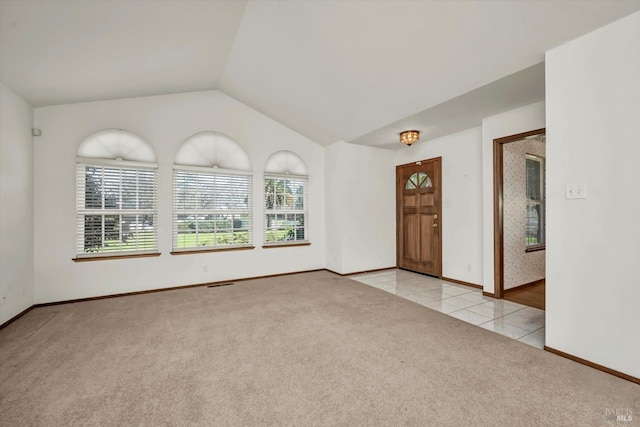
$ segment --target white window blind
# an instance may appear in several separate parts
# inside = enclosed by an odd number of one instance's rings
[[[76,165],[76,210],[77,214],[76,247],[77,258],[136,254],[157,253],[157,171],[155,167],[146,167],[141,164],[128,164],[116,161],[105,161],[94,164],[81,162]]]
[[[195,167],[175,167],[173,177],[173,252],[251,246],[253,241],[252,228],[252,174],[230,171],[211,171]]]
[[[308,243],[308,177],[281,176],[275,175],[266,175],[264,188],[265,196],[265,245],[272,245],[294,243]]]

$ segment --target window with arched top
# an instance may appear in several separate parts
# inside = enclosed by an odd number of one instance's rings
[[[432,187],[432,182],[430,178],[426,173],[422,172],[416,172],[409,177],[405,184],[405,189],[409,190],[419,188],[427,188]]]
[[[186,139],[176,153],[173,170],[173,254],[186,253],[197,251],[252,247],[252,172],[248,154],[240,144],[228,136],[217,132],[207,131],[198,133]]]
[[[308,178],[306,164],[297,154],[290,151],[279,151],[271,155],[265,164],[264,179],[265,202],[264,241],[267,247],[282,245],[301,244],[309,244],[308,227]]]
[[[81,143],[77,151],[76,162],[76,260],[116,256],[157,254],[157,167],[155,153],[150,144],[141,137],[129,131],[117,129],[107,129],[92,134]]]

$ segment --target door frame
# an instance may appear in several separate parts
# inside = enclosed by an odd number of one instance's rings
[[[439,160],[440,164],[439,179],[440,188],[439,189],[438,207],[439,221],[439,241],[438,248],[439,252],[438,271],[438,276],[432,276],[442,279],[442,266],[443,262],[442,249],[443,244],[442,219],[442,157],[438,156],[433,158],[418,160],[396,166],[396,233],[396,267],[401,268],[400,252],[402,225],[400,222],[400,207],[402,198],[402,194],[398,191],[399,181],[401,178],[400,169],[404,167],[415,166],[427,161]],[[427,274],[425,273],[417,272],[420,274]]]
[[[539,129],[494,139],[493,142],[493,163],[494,205],[494,294],[495,298],[502,299],[504,296],[504,205],[503,183],[504,175],[503,152],[504,144],[521,140],[529,136],[541,134],[546,134],[546,128]]]

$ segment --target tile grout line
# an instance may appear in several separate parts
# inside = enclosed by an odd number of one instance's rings
[[[440,310],[412,300],[397,294],[398,279],[397,278],[387,281],[383,280],[373,284],[363,282],[359,282],[368,285],[392,294],[401,298],[418,304],[451,317],[457,318],[451,314],[469,310],[471,308],[484,304],[488,302],[492,302],[491,299],[476,303],[466,300],[467,301],[473,304],[464,308],[460,308],[456,310],[446,313]],[[521,305],[521,307],[511,312],[493,318],[471,311],[469,313],[489,319],[487,321],[477,324],[466,321],[462,319],[458,319],[475,326],[481,326],[493,321],[504,318],[512,314],[518,313],[527,308],[528,307],[517,303],[512,303],[514,304]],[[432,303],[443,302],[448,302],[445,300],[471,294],[481,294],[473,289],[456,295],[446,296],[442,298],[435,299]],[[505,336],[518,341],[544,328],[546,324],[530,332],[528,332],[521,336],[514,338],[492,330],[492,332]],[[445,281],[434,281],[434,283],[438,282],[442,286],[448,286],[457,289],[463,289]],[[383,284],[396,288],[393,292],[385,289],[377,288],[377,284]],[[406,293],[411,296],[420,296],[422,292],[412,292],[410,291]],[[507,321],[505,321],[506,324],[512,327],[520,329],[524,331],[520,326],[514,325]],[[430,280],[425,283],[432,283]],[[377,278],[384,277],[384,276],[381,275]],[[438,291],[437,289],[433,289],[433,291]],[[427,290],[427,293],[432,290]],[[416,285],[420,284],[418,281]],[[439,290],[442,291],[443,287]],[[360,281],[353,278],[356,281]]]
[[[517,339],[519,340],[528,336],[545,328],[545,326],[543,326],[539,328]]]

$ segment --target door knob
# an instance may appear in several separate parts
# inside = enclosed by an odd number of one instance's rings
[[[439,224],[435,223],[431,226],[435,228],[439,226],[437,225]]]
[[[436,214],[434,214],[433,218],[436,219],[438,218],[438,215]]]

